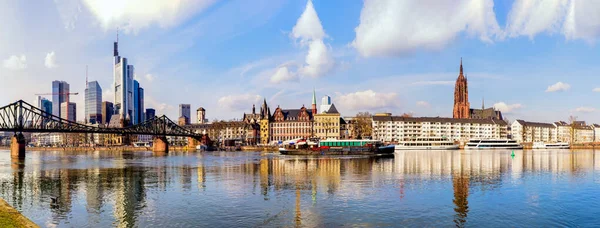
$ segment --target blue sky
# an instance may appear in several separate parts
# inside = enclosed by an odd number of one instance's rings
[[[295,108],[310,106],[312,90],[316,89],[318,98],[328,94],[344,116],[351,116],[360,111],[403,113],[413,113],[417,116],[452,116],[454,82],[457,76],[461,56],[468,80],[471,107],[480,107],[484,98],[486,107],[495,106],[511,120],[548,121],[567,120],[571,114],[589,122],[599,122],[597,98],[600,94],[600,82],[597,75],[599,57],[597,38],[600,33],[600,6],[591,1],[561,0],[532,0],[502,1],[480,0],[432,0],[410,1],[380,0],[351,1],[323,0],[267,0],[245,1],[189,0],[171,1],[149,0],[107,1],[87,0],[23,1],[0,0],[0,51],[1,105],[20,99],[33,102],[36,93],[50,93],[52,80],[64,80],[70,83],[72,92],[84,92],[85,66],[89,65],[89,80],[98,80],[104,91],[104,100],[112,101],[112,45],[119,27],[120,54],[136,66],[136,75],[146,93],[146,107],[154,108],[160,113],[176,119],[178,103],[190,103],[193,109],[204,107],[210,120],[239,118],[265,97],[272,107]],[[78,103],[78,119],[83,119],[83,95],[71,98]]]

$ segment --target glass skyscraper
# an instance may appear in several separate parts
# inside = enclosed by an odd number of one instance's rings
[[[101,111],[102,115],[102,119],[101,123],[103,124],[107,124],[109,123],[112,116],[114,114],[113,103],[111,102],[104,101],[103,103],[102,101],[102,106]]]
[[[66,119],[66,118],[61,115],[63,113],[61,109],[61,105],[62,103],[67,101],[67,97],[70,90],[69,88],[69,84],[67,82],[63,81],[53,81],[52,84],[52,114],[59,117]]]
[[[191,105],[189,104],[180,104],[179,107],[179,118],[184,117],[186,118],[185,123],[186,124],[190,124],[191,120],[190,121],[191,115]]]
[[[53,103],[45,98],[38,96],[38,102],[37,107],[43,111],[47,113],[46,117],[52,114]]]
[[[131,122],[133,119],[133,112],[134,108],[133,99],[134,96],[133,91],[133,87],[134,67],[127,64],[127,58],[123,58],[119,56],[118,49],[118,42],[114,42],[114,81],[113,88],[115,92],[114,101],[114,110],[115,114],[119,114],[121,119],[129,119]]]
[[[102,122],[102,93],[102,89],[97,81],[91,81],[93,82],[88,82],[87,87],[85,90],[85,116],[87,123],[95,124]]]
[[[143,122],[145,118],[144,111],[144,89],[140,87],[138,80],[134,80],[133,83],[133,94],[134,92],[133,101],[133,124],[137,124]]]
[[[145,114],[145,120],[148,120],[156,117],[156,114],[155,109],[148,108],[150,109],[146,109]]]

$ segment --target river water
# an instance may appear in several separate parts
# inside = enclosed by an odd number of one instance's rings
[[[26,159],[20,161],[11,159],[8,151],[0,151],[0,196],[34,222],[43,227],[330,227],[335,226],[382,227],[414,226],[439,227],[469,226],[478,227],[544,227],[567,226],[600,227],[600,152],[589,150],[549,150],[545,151],[515,151],[514,158],[509,151],[409,151],[398,153],[392,158],[338,157],[323,157],[313,158],[286,156],[255,152],[174,152],[167,154],[155,154],[151,152],[47,152],[28,151]]]

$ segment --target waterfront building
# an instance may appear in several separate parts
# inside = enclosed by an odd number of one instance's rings
[[[511,125],[511,129],[512,139],[517,140],[517,142],[522,143],[545,142],[545,143],[554,142],[558,142],[557,127],[552,123],[546,123],[530,122],[522,120],[515,120]]]
[[[155,109],[149,108],[147,110],[146,108],[145,115],[145,119],[148,120],[156,117],[156,114]]]
[[[270,126],[271,114],[270,108],[268,106],[266,102],[266,98],[265,98],[261,107],[261,111],[259,124],[260,134],[260,144],[266,145],[269,144],[270,140],[271,132]]]
[[[37,103],[37,108],[38,108],[46,113],[45,117],[52,115],[52,109],[53,103],[45,98],[40,96],[38,96]]]
[[[250,125],[249,133],[247,136],[247,140],[248,144],[253,145],[259,144],[260,142],[260,126],[261,114],[263,113],[256,113],[255,105],[253,104],[251,113],[249,114],[244,113],[242,119],[245,123]]]
[[[206,119],[206,110],[202,107],[201,107],[197,109],[197,123],[200,124],[208,123],[208,119]]]
[[[137,124],[143,122],[145,117],[144,112],[144,89],[142,88],[137,80],[133,80],[133,91],[134,95],[133,100],[133,115],[132,124]]]
[[[103,101],[101,105],[101,116],[102,118],[100,122],[102,124],[108,124],[110,121],[114,113],[113,104],[112,102]]]
[[[572,128],[574,141],[576,143],[589,143],[594,141],[594,131],[592,126],[586,125],[585,121],[576,121],[571,124],[573,129]]]
[[[334,104],[332,104],[330,99],[327,95],[327,101],[325,98],[321,101],[325,104],[321,104],[321,113],[314,115],[314,135],[318,138],[325,140],[326,139],[340,139],[341,122],[344,120],[340,118],[340,114],[336,108]]]
[[[557,121],[559,122],[554,122],[554,126],[556,126],[556,130],[557,140],[559,142],[569,142],[573,141],[571,139],[572,129],[571,125],[563,121]]]
[[[313,110],[308,110],[303,106],[299,109],[282,109],[278,106],[272,115],[272,120],[269,124],[270,131],[269,133],[271,141],[282,141],[300,139],[307,139],[313,137]]]
[[[190,124],[191,112],[191,105],[189,104],[180,104],[179,107],[179,117],[186,117],[186,120],[185,125]]]
[[[62,103],[67,101],[67,97],[70,90],[70,87],[68,83],[64,81],[57,81],[57,80],[52,82],[52,114],[59,117],[64,118],[64,117],[60,115],[64,112],[62,112],[61,107]]]
[[[93,81],[86,84],[85,95],[85,121],[92,124],[101,123],[103,118],[102,109],[102,89],[97,81]]]
[[[596,142],[600,142],[600,125],[598,124],[593,124],[592,126],[594,133],[594,140],[592,141]]]
[[[68,107],[66,102],[65,102],[61,104],[61,118],[74,122],[76,122],[76,103],[72,102],[69,102]],[[68,117],[67,114],[67,107],[68,109]]]
[[[180,116],[178,119],[178,125],[182,126],[187,125],[189,124],[186,124],[190,121],[189,120],[188,118],[184,116]]]
[[[114,64],[113,71],[114,79],[113,88],[115,93],[114,98],[114,114],[119,114],[118,118],[124,120],[118,122],[126,123],[130,122],[133,116],[133,87],[134,67],[128,64],[127,58],[119,56],[118,49],[118,39],[114,44]]]
[[[373,135],[373,139],[388,142],[396,142],[415,139],[422,137],[436,137],[447,138],[454,141],[466,142],[470,139],[507,139],[507,133],[508,125],[504,120],[488,119],[463,119],[435,117],[413,117],[391,116],[373,116],[372,127]]]
[[[482,109],[471,109],[470,106],[468,94],[468,82],[466,76],[463,71],[462,58],[461,59],[459,73],[458,77],[455,84],[454,97],[453,118],[462,119],[494,119],[503,120],[502,113],[498,110],[496,110],[492,107],[486,109],[482,98]]]

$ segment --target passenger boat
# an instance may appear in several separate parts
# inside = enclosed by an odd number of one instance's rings
[[[310,147],[300,148],[279,148],[279,152],[284,155],[394,155],[394,146],[392,145],[385,146],[381,141],[375,140],[323,140],[319,142],[318,147],[308,148]]]
[[[523,149],[523,146],[516,142],[516,140],[500,139],[472,139],[466,144],[465,149]]]
[[[532,148],[535,149],[569,149],[570,147],[569,143],[565,142],[550,143],[538,142],[534,142]]]
[[[402,150],[454,150],[459,149],[459,145],[448,139],[440,137],[428,137],[424,138],[418,138],[414,140],[400,141],[395,147],[395,151]]]

